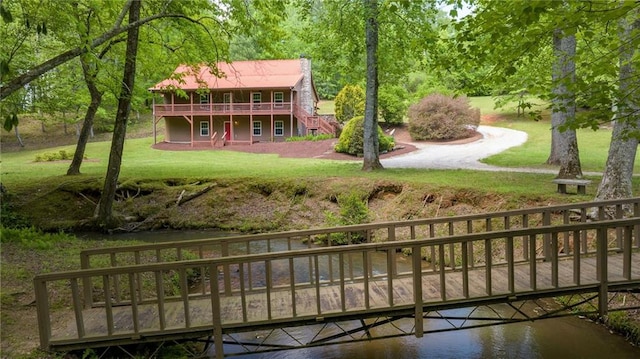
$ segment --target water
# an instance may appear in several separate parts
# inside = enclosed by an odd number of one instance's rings
[[[300,349],[287,351],[239,356],[239,358],[297,358],[347,358],[351,359],[370,358],[640,358],[640,349],[632,346],[620,336],[610,333],[606,328],[575,317],[568,317],[537,321],[532,323],[521,323],[462,330],[451,332],[425,334],[424,338],[405,337],[335,345],[308,349]],[[228,347],[229,352],[233,351],[233,347]]]
[[[640,358],[640,349],[631,345],[620,336],[609,332],[605,327],[577,317],[566,317],[527,322],[436,333],[427,333],[422,339],[410,336],[354,343],[350,343],[303,349],[257,354],[249,354],[234,356],[238,358],[267,359],[296,358],[321,358],[325,359],[338,358],[360,359],[369,358],[603,358]],[[228,235],[228,233],[216,231],[197,230],[195,231],[165,231],[123,234],[103,236],[92,234],[79,235],[85,238],[114,240],[125,239],[135,239],[149,241],[164,241],[184,239],[200,239]],[[238,347],[228,345],[224,347],[226,353],[238,352]],[[308,328],[301,327],[295,330],[314,332]],[[269,333],[250,333],[255,336]]]

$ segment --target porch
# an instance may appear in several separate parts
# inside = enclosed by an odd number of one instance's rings
[[[272,103],[214,103],[200,104],[194,103],[182,104],[178,103],[162,104],[157,104],[153,106],[153,112],[155,117],[174,116],[209,115],[282,115],[292,114],[294,107],[292,103],[274,102]]]
[[[249,145],[259,142],[280,142],[289,137],[312,134],[336,134],[336,127],[321,116],[310,114],[301,107],[291,103],[276,102],[264,103],[257,103],[169,103],[153,105],[154,129],[154,143],[157,143],[156,128],[159,121],[164,118],[166,129],[166,142],[188,144],[192,147],[219,147],[238,144]]]

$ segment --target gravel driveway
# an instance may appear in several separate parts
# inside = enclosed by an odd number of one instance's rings
[[[484,126],[479,126],[477,130],[483,137],[473,142],[457,144],[412,143],[418,150],[402,155],[380,160],[384,168],[410,168],[433,169],[467,169],[493,171],[539,172],[553,173],[558,171],[521,168],[507,168],[488,165],[479,161],[484,158],[501,152],[512,147],[519,146],[526,142],[528,135],[524,132],[500,127]]]

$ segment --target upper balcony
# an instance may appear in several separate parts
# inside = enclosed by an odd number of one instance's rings
[[[153,106],[154,116],[172,116],[195,115],[278,115],[292,114],[292,104],[283,102],[267,103],[215,103],[193,104],[157,104]]]

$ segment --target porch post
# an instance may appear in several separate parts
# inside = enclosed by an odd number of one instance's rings
[[[213,113],[211,112],[209,117],[210,129],[210,139],[211,147],[214,147],[213,136],[215,132],[214,128],[213,119]]]
[[[293,126],[294,110],[295,103],[294,102],[294,96],[295,92],[293,87],[291,87],[290,90],[289,94],[290,106],[290,122],[291,126]],[[291,131],[293,131],[293,127],[291,127]]]
[[[156,122],[155,109],[155,96],[153,96],[153,91],[152,94],[152,109],[153,127],[153,131],[154,145],[157,144]]]
[[[194,128],[193,124],[194,120],[193,111],[193,92],[190,92],[190,120],[191,126],[190,124],[191,132],[190,130],[191,143],[191,147],[194,147]]]

